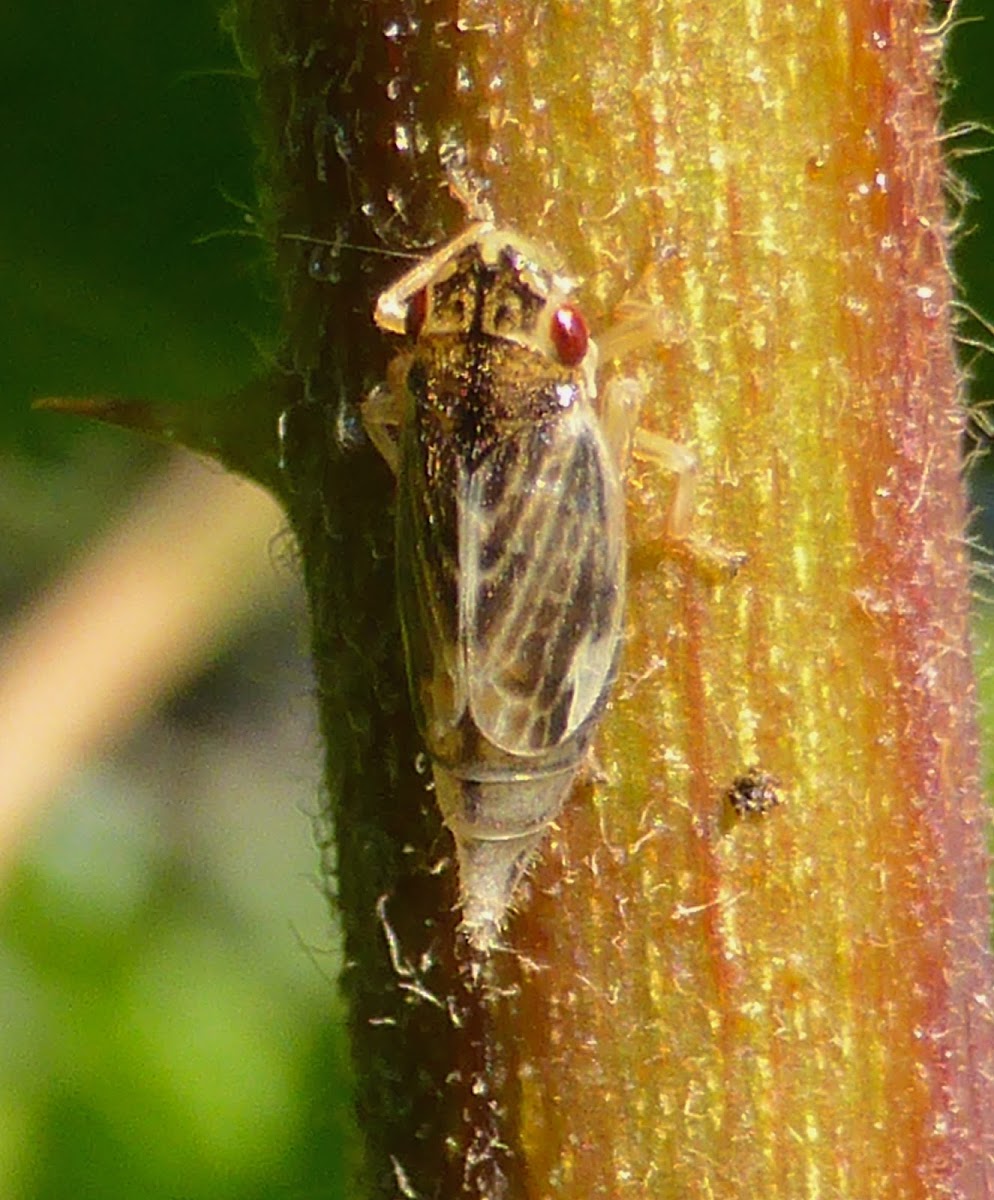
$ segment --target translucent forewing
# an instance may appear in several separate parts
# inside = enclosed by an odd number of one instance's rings
[[[466,683],[459,633],[459,605],[458,498],[454,487],[427,486],[428,473],[423,444],[413,423],[402,431],[398,480],[396,538],[396,582],[410,692],[418,727],[435,760],[454,736],[467,706]]]
[[[459,640],[470,715],[485,738],[504,751],[536,763],[580,732],[605,701],[619,644],[624,567],[623,514],[619,482],[591,405],[577,402],[549,427],[532,429],[511,445],[498,448],[469,479],[460,501]]]

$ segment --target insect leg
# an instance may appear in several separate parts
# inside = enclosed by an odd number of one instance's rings
[[[381,384],[374,388],[360,406],[360,414],[366,433],[396,477],[399,467],[399,432],[405,417],[405,404],[403,391],[399,393],[388,384]]]
[[[638,428],[633,432],[632,451],[635,457],[649,462],[676,476],[676,485],[667,518],[666,534],[668,541],[685,542],[693,540],[690,529],[699,464],[696,454],[687,447],[644,429]]]
[[[619,319],[612,326],[598,334],[597,341],[600,363],[612,360],[622,361],[634,353],[652,345],[675,345],[684,341],[685,335],[680,318],[663,304],[645,302],[632,298],[622,302],[618,310]]]
[[[708,582],[717,583],[735,574],[745,560],[745,554],[723,550],[695,536],[691,528],[699,463],[696,455],[690,448],[637,426],[643,394],[638,384],[631,379],[616,379],[604,389],[602,427],[620,471],[624,472],[632,457],[648,462],[675,476],[675,489],[667,515],[664,540],[657,553],[686,560],[697,575]]]

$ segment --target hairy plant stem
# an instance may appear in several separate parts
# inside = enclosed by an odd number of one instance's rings
[[[948,241],[937,96],[941,39],[918,0],[527,4],[502,0],[384,0],[323,8],[290,0],[239,0],[235,30],[259,84],[262,214],[286,301],[286,351],[273,393],[269,472],[289,511],[311,600],[323,730],[328,744],[327,801],[367,1158],[357,1195],[507,1198],[989,1196],[994,1194],[994,1071],[989,906],[968,632],[969,580],[959,442],[963,421],[951,334]],[[608,370],[642,384],[646,426],[695,448],[701,462],[696,523],[701,537],[749,556],[737,581],[717,587],[657,551],[670,485],[640,465],[628,484],[633,574],[624,669],[598,746],[599,768],[578,785],[508,933],[509,950],[481,960],[459,946],[451,849],[418,759],[395,615],[390,474],[363,438],[356,409],[394,351],[370,321],[375,296],[399,271],[396,263],[354,245],[417,251],[453,234],[484,210],[561,254],[597,332],[625,306],[649,314],[657,334]]]

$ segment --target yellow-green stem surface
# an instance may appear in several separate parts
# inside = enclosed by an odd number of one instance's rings
[[[717,586],[659,547],[673,486],[646,463],[629,474],[631,577],[624,663],[589,778],[579,783],[482,986],[453,948],[453,874],[436,869],[447,845],[414,762],[417,746],[403,692],[389,572],[389,477],[355,432],[355,406],[388,359],[369,316],[389,269],[277,240],[288,305],[288,362],[303,395],[283,413],[284,489],[310,585],[349,969],[346,976],[374,1192],[530,1200],[994,1196],[994,1065],[985,811],[979,795],[960,450],[963,419],[953,347],[939,96],[942,41],[922,0],[443,1],[413,5],[381,0],[322,16],[305,5],[244,0],[264,100],[268,214],[274,233],[427,246],[485,212],[558,253],[597,335],[626,310],[654,314],[658,334],[602,373],[642,383],[645,427],[693,447],[701,461],[695,529],[701,539],[748,556],[737,578]],[[727,793],[760,771],[781,802],[764,814],[734,815]]]

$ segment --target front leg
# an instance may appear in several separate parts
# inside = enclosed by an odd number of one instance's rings
[[[407,416],[408,399],[405,381],[409,358],[406,354],[394,360],[388,369],[388,381],[374,388],[360,406],[360,414],[366,434],[396,477],[399,470],[399,449],[400,433]]]

